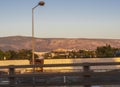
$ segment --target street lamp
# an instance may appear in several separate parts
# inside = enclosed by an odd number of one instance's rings
[[[36,7],[40,6],[44,6],[45,2],[44,1],[40,1],[36,6],[32,8],[32,64],[34,65],[35,64],[35,60],[34,55],[35,45],[34,32],[34,11]]]

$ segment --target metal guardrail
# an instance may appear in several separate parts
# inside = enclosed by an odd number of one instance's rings
[[[26,68],[39,67],[62,67],[75,66],[102,66],[115,65],[120,65],[120,62],[107,62],[95,63],[91,63],[85,62],[87,63],[76,63],[72,64],[74,63],[60,64],[46,64],[32,65],[14,65],[4,66],[0,66],[0,69],[3,69],[11,67],[20,68]]]
[[[120,62],[106,62],[102,63],[84,63],[68,64],[55,64],[33,65],[16,65],[4,66],[0,66],[0,69],[9,69],[9,74],[7,75],[0,75],[0,78],[8,78],[10,83],[5,85],[11,87],[16,87],[20,85],[22,85],[24,87],[26,85],[30,86],[32,85],[33,87],[38,86],[53,86],[60,85],[58,86],[71,85],[83,85],[85,87],[91,87],[91,85],[114,85],[112,84],[116,85],[120,84],[120,70],[109,70],[105,72],[94,72],[94,70],[91,70],[90,67],[93,66],[101,66],[116,65],[120,65]],[[83,68],[83,71],[81,72],[43,72],[35,73],[35,72],[27,74],[16,74],[15,71],[16,68],[33,68],[38,67],[42,68],[47,67],[69,67],[73,66],[75,67],[79,66]],[[26,79],[26,81],[30,81],[29,82],[25,82]],[[25,81],[23,82],[22,82],[23,80]],[[63,81],[64,80],[66,81]],[[19,82],[16,82],[17,81]]]

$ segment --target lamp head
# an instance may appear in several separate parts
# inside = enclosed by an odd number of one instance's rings
[[[38,4],[38,5],[43,6],[44,6],[45,2],[44,1],[40,1]]]

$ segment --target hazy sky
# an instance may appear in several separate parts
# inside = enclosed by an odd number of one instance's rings
[[[45,5],[44,7],[40,7],[40,6],[36,8],[34,13],[35,15],[35,37],[44,38],[107,38],[120,39],[120,0],[44,0],[46,4]],[[0,37],[9,36],[17,36],[15,35],[24,36],[31,36],[32,30],[32,17],[31,19],[32,13],[32,8],[36,5],[37,5],[40,0],[0,0]]]

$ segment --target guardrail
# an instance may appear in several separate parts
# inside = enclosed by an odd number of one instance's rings
[[[91,66],[103,66],[120,65],[120,62],[106,62],[102,63],[86,63],[68,64],[55,64],[33,65],[16,65],[4,66],[0,66],[0,69],[7,69],[9,70],[9,74],[5,75],[0,75],[0,78],[8,78],[9,82],[8,84],[0,84],[1,85],[3,85],[7,87],[10,86],[8,87],[26,86],[26,85],[34,87],[37,86],[56,86],[73,85],[83,85],[85,87],[91,87],[93,85],[116,85],[120,84],[120,70],[108,70],[105,72],[94,72],[94,70],[91,70]],[[33,72],[34,71],[34,68],[38,67],[42,68],[49,67],[70,67],[68,66],[81,67],[82,67],[82,71],[72,72],[34,72],[29,73],[17,74],[15,73],[15,69],[20,68],[33,68]]]

